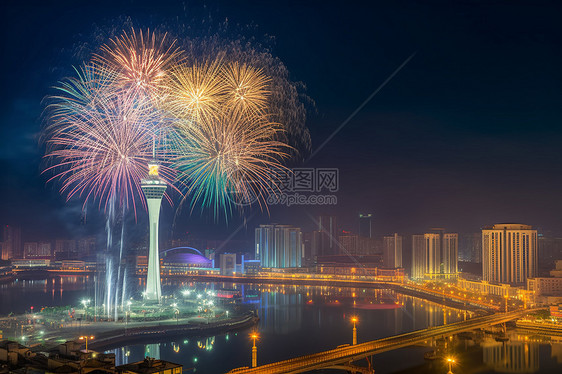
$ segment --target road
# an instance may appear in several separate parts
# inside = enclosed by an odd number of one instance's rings
[[[346,346],[327,351],[317,353],[255,367],[256,368],[240,368],[232,370],[228,374],[258,373],[263,374],[295,374],[350,363],[370,356],[420,343],[435,337],[452,335],[462,332],[510,321],[524,316],[529,313],[540,309],[526,310],[519,310],[506,313],[499,313],[475,318],[468,320],[411,332],[350,346]]]

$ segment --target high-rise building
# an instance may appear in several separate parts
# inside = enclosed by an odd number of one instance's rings
[[[146,285],[146,289],[144,293],[144,299],[152,301],[160,301],[161,297],[160,263],[158,245],[158,238],[159,216],[161,205],[161,201],[164,193],[167,188],[166,182],[159,177],[158,172],[159,165],[155,160],[148,164],[149,170],[148,177],[142,180],[141,187],[146,198],[147,202],[149,217],[149,248],[148,265]]]
[[[459,260],[468,262],[481,263],[482,261],[482,240],[481,233],[471,233],[467,234],[459,234]]]
[[[96,238],[95,236],[91,236],[81,239],[77,240],[77,253],[81,256],[83,257],[90,256],[96,253]]]
[[[426,255],[425,240],[424,235],[412,235],[412,262],[410,274],[410,278],[415,279],[420,279],[424,278],[426,271],[425,269],[426,265]]]
[[[337,239],[338,239],[338,235],[337,220],[335,216],[329,216],[325,215],[323,216],[319,216],[318,223],[318,230],[320,233],[318,250],[319,250],[318,256],[338,255],[340,251]]]
[[[10,260],[16,258],[21,258],[23,257],[21,241],[21,230],[19,227],[11,225],[4,225],[2,229],[2,243],[1,260]]]
[[[434,277],[447,278],[457,275],[458,269],[458,234],[454,233],[445,233],[445,229],[431,229],[432,232],[421,235],[414,235],[412,245],[412,265],[411,278],[418,279],[425,277],[436,278]]]
[[[368,213],[364,214],[359,214],[359,236],[365,237],[367,238],[371,238],[373,237],[372,226],[372,214]]]
[[[38,247],[38,243],[36,242],[24,242],[23,248],[24,252],[24,258],[29,259],[27,258],[32,258],[37,257]]]
[[[433,232],[424,234],[426,249],[426,274],[430,277],[449,277],[457,274],[458,268],[458,234],[454,233],[445,233],[445,229],[432,229]]]
[[[396,233],[391,236],[383,236],[383,263],[385,267],[390,268],[398,268],[402,267],[402,237]]]
[[[54,254],[55,258],[60,260],[63,259],[70,259],[75,257],[76,253],[76,240],[68,239],[57,239],[55,242],[55,247]]]
[[[527,278],[536,276],[538,271],[538,266],[537,255],[538,251],[537,242],[537,230],[534,230],[531,225],[515,224],[497,224],[482,228],[483,276],[484,281],[515,284],[522,284],[526,282]]]
[[[282,225],[273,224],[269,225],[260,225],[255,231],[255,247],[256,259],[260,259],[262,267],[269,268],[284,268],[301,267],[303,255],[302,236],[300,228],[295,227],[288,225]]]

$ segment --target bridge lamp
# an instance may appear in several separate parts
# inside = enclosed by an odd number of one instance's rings
[[[259,335],[255,332],[254,332],[249,336],[253,339],[252,356],[252,367],[256,367],[257,365],[257,351],[256,340],[259,339]]]
[[[447,360],[448,366],[448,373],[446,374],[453,374],[452,369],[452,365],[455,364],[455,360],[454,357],[447,357],[446,362]]]
[[[353,323],[353,339],[352,344],[355,345],[357,344],[357,332],[356,323],[358,322],[358,318],[355,316],[354,315],[351,319],[351,320]]]

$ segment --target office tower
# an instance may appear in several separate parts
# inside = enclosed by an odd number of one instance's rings
[[[345,235],[340,235],[338,238],[339,245],[341,254],[346,255],[356,255],[360,254],[360,250],[359,235],[347,234]]]
[[[424,234],[426,249],[426,274],[430,277],[448,277],[457,273],[458,259],[458,234],[454,233],[445,233],[444,229],[438,228],[440,229],[432,229],[433,232]]]
[[[51,258],[51,242],[25,242],[23,246],[23,254],[24,258],[28,259],[33,258]]]
[[[295,227],[288,225],[282,225],[272,224],[270,225],[260,225],[255,231],[256,258],[260,259],[262,267],[269,268],[284,268],[301,267],[303,254],[302,237],[300,228]]]
[[[372,228],[372,214],[368,213],[369,214],[359,214],[359,236],[365,237],[367,238],[371,238],[373,237]]]
[[[515,284],[521,284],[525,283],[527,278],[533,277],[537,275],[537,230],[534,230],[531,225],[515,224],[497,224],[482,228],[483,274],[484,281]]]
[[[11,225],[4,225],[2,229],[2,243],[1,260],[10,260],[16,258],[21,258],[23,257],[21,241],[21,228]]]
[[[25,259],[37,257],[38,247],[38,243],[36,242],[25,242],[23,246],[24,256]]]
[[[319,252],[317,256],[338,255],[340,251],[337,240],[338,237],[337,220],[335,216],[319,216],[318,223],[318,231],[320,232],[319,249],[318,247]]]
[[[313,265],[316,261],[317,257],[317,251],[319,234],[316,230],[311,232],[306,232],[302,234],[303,240],[304,255],[303,260],[303,266],[309,266]]]
[[[390,268],[397,268],[402,267],[402,237],[396,233],[391,236],[387,236],[383,237],[383,262],[385,267]]]
[[[415,279],[420,279],[424,278],[426,270],[425,271],[426,257],[425,240],[424,235],[412,235],[412,262],[410,274],[410,278]]]
[[[77,252],[80,256],[84,257],[89,256],[95,254],[96,250],[96,238],[95,236],[92,236],[77,240]]]
[[[458,234],[454,233],[445,233],[444,229],[431,229],[432,232],[421,235],[413,235],[412,260],[412,267],[411,278],[418,279],[425,277],[436,278],[434,277],[444,278],[448,278],[457,274],[458,270]]]
[[[159,216],[161,205],[161,201],[164,193],[167,187],[166,182],[158,176],[158,164],[155,160],[148,164],[149,170],[148,177],[142,180],[141,187],[146,198],[147,202],[149,217],[149,248],[148,265],[146,285],[146,289],[144,293],[144,299],[152,301],[160,301],[161,295],[160,265],[158,245],[158,236]]]
[[[54,255],[56,259],[68,259],[73,258],[76,253],[76,240],[58,239],[55,242],[55,246]]]

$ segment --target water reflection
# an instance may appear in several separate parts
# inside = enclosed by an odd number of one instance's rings
[[[258,343],[258,363],[265,363],[330,349],[342,344],[351,343],[351,316],[358,316],[358,340],[362,342],[446,323],[450,323],[464,319],[463,311],[443,307],[437,304],[413,297],[403,295],[390,290],[353,288],[273,285],[248,285],[224,283],[207,283],[178,282],[167,285],[172,290],[205,290],[212,289],[224,295],[239,295],[233,298],[225,298],[222,303],[231,304],[233,309],[241,306],[255,308],[260,318],[258,329],[261,337]],[[189,367],[194,366],[202,372],[225,372],[237,367],[249,365],[251,347],[250,330],[204,338],[188,338],[160,343],[160,358],[181,363]],[[145,345],[131,345],[124,350],[131,355],[116,354],[117,360],[121,357],[135,361],[143,359],[146,352]]]
[[[539,344],[534,342],[530,343],[518,341],[500,342],[493,340],[489,340],[482,343],[483,357],[483,363],[498,372],[513,373],[533,373],[539,370]]]

